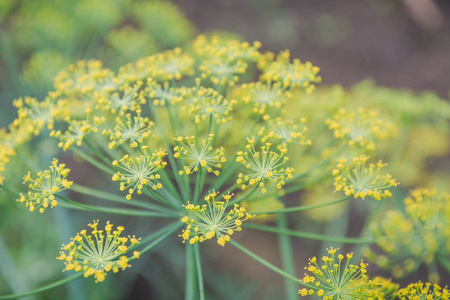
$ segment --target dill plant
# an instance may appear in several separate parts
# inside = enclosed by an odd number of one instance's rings
[[[205,299],[209,292],[205,287],[204,268],[201,249],[206,246],[210,252],[219,247],[233,247],[285,278],[285,299],[315,294],[323,299],[415,299],[410,285],[402,290],[388,279],[370,276],[366,263],[350,264],[353,254],[336,254],[337,249],[330,247],[321,267],[313,257],[303,278],[295,268],[292,236],[330,243],[369,244],[376,243],[394,257],[399,251],[406,256],[405,243],[398,243],[394,221],[387,236],[397,241],[386,244],[375,230],[373,236],[364,231],[362,237],[349,237],[315,233],[291,225],[288,220],[299,213],[367,197],[386,203],[392,197],[398,181],[384,170],[386,164],[376,158],[377,163],[366,163],[370,158],[383,156],[383,143],[389,143],[401,126],[394,116],[379,114],[374,110],[345,104],[344,92],[314,91],[321,80],[318,66],[291,58],[289,51],[261,53],[260,44],[200,35],[186,51],[178,47],[125,64],[116,72],[104,67],[100,60],[80,61],[60,73],[54,80],[54,87],[42,102],[30,97],[16,100],[17,117],[8,129],[0,131],[0,183],[2,188],[35,211],[46,214],[49,209],[57,210],[56,204],[75,210],[96,212],[106,219],[88,224],[90,233],[83,229],[62,246],[58,259],[65,262],[65,271],[76,274],[23,295],[34,294],[66,283],[82,276],[93,276],[100,285],[108,272],[129,269],[132,260],[139,259],[158,245],[170,239],[185,249],[185,299]],[[24,160],[23,150],[37,138],[46,136],[56,139],[59,150],[49,170],[43,171],[30,165],[31,173],[39,172],[36,180],[25,174],[25,180],[33,191],[23,195],[26,187],[17,188],[10,172],[13,162]],[[404,201],[409,216],[421,224],[420,230],[437,230],[438,241],[443,242],[448,231],[446,217],[448,201],[441,200],[433,211],[420,209],[420,214],[413,213],[425,201],[432,201],[436,192],[412,192],[414,200]],[[281,268],[270,262],[237,241],[243,231],[247,240],[259,231],[276,233],[279,240]],[[74,179],[61,161],[69,154],[92,165],[99,176],[107,176],[112,184],[105,186],[83,186]],[[108,213],[143,218],[158,229],[138,238],[121,236],[125,226],[118,226],[115,231],[107,218]],[[340,198],[333,200],[325,194],[326,201],[301,206],[291,198],[307,190],[326,185],[333,188]],[[447,270],[450,257],[446,248],[438,245],[426,250],[426,264],[437,258]],[[77,201],[77,195],[118,202],[118,206],[100,205],[93,200],[88,204]],[[437,285],[428,299],[448,299],[448,289]],[[241,77],[249,72],[250,65],[258,70],[258,78],[251,82],[241,82]],[[318,99],[310,108],[298,109],[316,94]],[[326,109],[322,110],[321,96],[327,98]],[[368,207],[380,208],[378,201],[372,201]],[[0,299],[21,297],[15,293]],[[268,226],[257,222],[269,222],[276,225]],[[103,230],[97,224],[107,222]]]

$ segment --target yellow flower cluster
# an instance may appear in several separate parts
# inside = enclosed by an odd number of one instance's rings
[[[259,130],[259,135],[262,136],[262,142],[267,142],[265,141],[272,140],[279,141],[283,144],[292,143],[303,145],[310,145],[312,144],[311,140],[306,138],[305,134],[309,129],[303,125],[307,120],[303,118],[297,121],[287,120],[280,118],[276,118],[274,119],[269,119],[266,126],[262,127],[260,131]]]
[[[391,300],[395,299],[400,286],[398,283],[392,282],[393,281],[389,278],[385,278],[380,276],[378,276],[369,280],[369,286],[370,288],[373,292],[373,296],[375,296],[373,300]]]
[[[141,111],[141,105],[146,103],[146,99],[139,91],[143,84],[143,81],[138,81],[132,85],[125,83],[118,87],[117,90],[111,91],[105,91],[101,92],[96,96],[97,102],[96,108],[102,110],[109,111],[113,114],[119,113],[119,115],[123,116],[129,111]]]
[[[92,132],[93,133],[97,132],[98,128],[94,126],[89,120],[72,120],[69,124],[67,131],[63,134],[60,130],[52,130],[49,135],[58,139],[61,141],[57,145],[65,151],[70,148],[74,144],[78,145],[76,146],[81,146],[83,140],[86,135]]]
[[[226,162],[225,151],[223,148],[214,149],[211,145],[215,134],[209,134],[208,138],[198,143],[195,136],[187,137],[179,137],[175,139],[179,145],[174,147],[174,157],[187,161],[189,165],[183,167],[184,171],[180,169],[179,174],[181,175],[185,174],[188,175],[198,171],[200,167],[206,168],[207,172],[213,172],[217,177],[221,173],[217,169],[222,167],[222,164]],[[218,168],[215,170],[212,168]]]
[[[143,143],[145,139],[149,138],[152,132],[150,128],[155,124],[147,118],[139,115],[132,117],[131,118],[131,114],[126,114],[125,118],[117,117],[115,121],[115,125],[113,130],[109,129],[104,129],[102,133],[105,135],[109,135],[111,141],[108,146],[110,149],[114,148],[127,141],[128,141],[131,148],[135,148],[139,146],[138,145]]]
[[[223,86],[227,84],[233,87],[239,79],[239,74],[244,74],[248,66],[247,62],[256,61],[260,56],[258,49],[261,45],[258,41],[251,45],[246,42],[242,43],[236,40],[223,40],[216,36],[214,36],[208,39],[206,36],[202,35],[195,40],[193,47],[195,52],[203,60],[198,69],[202,72],[201,77],[204,79],[209,78],[213,84]]]
[[[335,138],[343,139],[347,139],[350,146],[357,146],[363,149],[374,150],[375,148],[376,141],[392,137],[396,132],[395,128],[392,123],[379,118],[378,119],[377,112],[372,110],[368,111],[363,108],[360,108],[356,111],[348,111],[342,107],[334,116],[333,119],[327,119],[326,123],[331,130],[333,130]]]
[[[70,243],[62,246],[58,260],[64,261],[65,265],[64,271],[84,272],[84,277],[94,276],[97,282],[103,282],[108,272],[112,271],[116,274],[120,269],[124,270],[132,265],[129,264],[130,258],[125,255],[129,250],[129,248],[139,243],[139,239],[134,236],[120,237],[125,227],[119,226],[113,231],[113,225],[108,222],[105,226],[104,230],[98,228],[99,219],[87,225],[92,229],[89,234],[84,229],[71,239]],[[139,258],[139,252],[134,250],[132,258]]]
[[[206,88],[198,85],[198,87],[182,89],[180,93],[184,104],[183,106],[195,117],[195,123],[199,124],[201,120],[208,120],[214,118],[217,124],[224,123],[230,118],[230,114],[236,101],[227,99],[212,88]],[[199,85],[201,83],[197,81]]]
[[[280,81],[284,87],[295,87],[304,88],[307,94],[311,94],[315,87],[315,83],[321,83],[321,77],[317,75],[320,70],[318,66],[314,66],[309,62],[303,63],[298,59],[294,59],[292,63],[290,61],[290,52],[286,50],[279,53],[274,61],[268,61],[260,62],[263,72],[260,79],[263,81]]]
[[[152,78],[157,81],[163,82],[165,81],[178,80],[187,75],[193,75],[193,67],[194,61],[192,57],[183,53],[181,48],[176,48],[173,50],[168,50],[164,52],[142,58],[136,62],[127,64],[121,67],[117,75],[120,82],[130,82],[143,81],[148,78]]]
[[[163,150],[154,152],[152,155],[144,155],[134,158],[127,154],[120,159],[120,161],[115,160],[112,164],[122,170],[113,175],[112,180],[115,181],[120,181],[120,190],[122,191],[126,190],[129,192],[125,199],[130,200],[133,193],[137,190],[137,194],[141,194],[144,187],[148,186],[154,190],[162,188],[162,184],[159,182],[155,182],[161,177],[157,172],[168,164],[161,159],[168,154]]]
[[[58,164],[58,160],[54,159],[49,169],[38,173],[36,179],[31,178],[30,172],[24,176],[24,183],[29,182],[28,186],[29,190],[26,196],[20,193],[20,198],[16,200],[22,203],[25,203],[31,212],[38,208],[40,213],[44,212],[46,208],[50,206],[52,208],[58,204],[55,198],[55,194],[69,188],[73,182],[66,179],[71,169],[65,168],[65,164]]]
[[[403,277],[417,270],[422,263],[431,266],[435,263],[437,256],[447,257],[450,250],[449,238],[450,240],[450,195],[425,188],[419,188],[411,191],[410,196],[404,199],[406,214],[399,210],[388,210],[380,220],[371,224],[371,229],[376,239],[376,244],[387,254],[377,254],[369,248],[364,250],[364,254],[369,260],[374,261],[384,269],[390,269],[394,277],[399,278]],[[441,279],[435,269],[431,267],[429,275],[429,280],[433,282],[437,282]]]
[[[346,195],[352,195],[356,198],[361,197],[363,200],[367,195],[377,200],[381,200],[382,198],[391,197],[391,192],[387,189],[393,186],[397,186],[398,182],[389,174],[380,174],[380,170],[386,166],[386,164],[380,161],[376,165],[371,163],[366,167],[366,162],[370,157],[361,154],[359,157],[354,157],[352,161],[349,163],[344,159],[340,159],[336,167],[332,172],[335,177],[335,191],[344,191]]]
[[[258,185],[261,189],[262,194],[266,192],[265,181],[271,181],[276,184],[277,188],[281,189],[287,179],[292,179],[294,171],[291,167],[283,168],[280,167],[289,159],[285,156],[287,149],[285,145],[278,145],[277,148],[278,152],[271,151],[270,147],[273,144],[266,142],[260,149],[260,151],[256,151],[254,144],[255,144],[255,138],[248,139],[248,144],[246,145],[247,151],[238,151],[236,161],[243,165],[248,169],[248,173],[239,173],[238,178],[236,182],[244,189],[250,186]]]
[[[181,236],[184,242],[188,239],[190,244],[194,244],[198,242],[202,242],[216,237],[218,245],[224,246],[226,242],[230,241],[231,236],[234,232],[242,230],[242,222],[249,219],[253,216],[247,213],[245,208],[235,204],[232,209],[226,212],[227,204],[233,195],[229,193],[221,196],[224,201],[216,200],[218,192],[212,191],[204,199],[207,203],[200,206],[188,203],[185,208],[191,213],[181,219],[183,223],[187,224],[186,229],[184,229]]]
[[[45,101],[38,101],[36,98],[26,97],[16,99],[13,103],[16,108],[18,108],[18,118],[13,121],[14,126],[19,126],[26,129],[31,134],[38,135],[45,126],[49,129],[53,129],[54,125],[54,116],[61,112],[55,102],[50,97],[46,97]]]
[[[367,295],[370,294],[368,277],[366,274],[366,265],[362,260],[358,266],[350,263],[354,253],[347,254],[345,265],[343,262],[344,254],[334,255],[338,249],[329,248],[327,253],[332,255],[322,257],[323,264],[319,267],[316,256],[310,259],[309,266],[304,268],[313,275],[306,274],[301,281],[315,287],[299,289],[299,295],[304,296],[316,294],[319,298],[324,300],[339,299],[367,299]]]
[[[253,112],[262,115],[275,109],[281,109],[283,106],[292,96],[290,92],[286,90],[284,86],[279,82],[272,84],[270,82],[266,84],[260,81],[246,84],[242,84],[240,87],[240,91],[241,95],[240,100],[246,103],[251,103],[253,106]]]
[[[425,283],[420,282],[410,284],[406,287],[399,290],[398,293],[399,300],[446,300],[450,299],[450,293],[447,287],[442,288],[436,284],[432,285],[431,283]]]

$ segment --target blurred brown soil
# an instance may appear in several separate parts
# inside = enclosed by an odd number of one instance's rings
[[[428,30],[417,22],[401,1],[379,0],[314,1],[308,0],[192,0],[188,1],[176,0],[177,3],[202,32],[218,30],[225,30],[241,34],[249,41],[258,40],[262,42],[265,49],[275,52],[281,50],[290,49],[293,57],[310,61],[321,68],[321,73],[325,83],[337,83],[348,86],[367,78],[373,78],[381,85],[398,88],[406,88],[418,91],[427,90],[434,90],[442,97],[447,98],[450,87],[450,1],[434,1],[443,19],[442,24],[433,30]]]

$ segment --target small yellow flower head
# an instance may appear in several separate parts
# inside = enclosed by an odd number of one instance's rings
[[[157,181],[160,179],[160,174],[156,173],[167,165],[167,163],[161,159],[168,154],[163,150],[154,152],[152,155],[144,155],[134,158],[126,154],[119,162],[114,160],[113,165],[121,169],[121,170],[113,175],[112,180],[115,181],[120,181],[120,190],[124,190],[128,191],[127,200],[131,200],[131,195],[136,191],[141,195],[143,187],[148,187],[154,190],[162,188],[162,184]]]
[[[113,230],[113,224],[107,223],[104,230],[98,229],[98,220],[87,225],[92,229],[89,235],[86,230],[83,230],[74,237],[69,244],[62,245],[60,255],[57,259],[64,261],[65,265],[64,271],[70,271],[83,272],[85,278],[94,275],[96,283],[104,281],[106,274],[112,270],[116,274],[120,269],[123,270],[131,266],[129,263],[130,258],[125,255],[129,247],[139,243],[140,237],[138,240],[135,236],[121,237],[124,227],[118,226],[116,230]],[[139,258],[139,252],[134,251],[132,258]]]
[[[373,299],[382,299],[391,300],[395,299],[395,298],[400,286],[398,283],[394,283],[391,279],[384,278],[379,276],[370,280],[369,283],[370,289],[372,292]]]
[[[303,125],[306,119],[300,119],[299,121],[285,120],[279,118],[274,119],[267,120],[267,126],[263,127],[259,133],[262,137],[262,142],[273,140],[281,141],[282,144],[294,143],[302,145],[312,145],[311,140],[306,138],[305,133],[309,130]]]
[[[292,63],[290,61],[290,52],[286,50],[279,53],[275,61],[261,65],[263,72],[260,79],[263,81],[278,81],[282,83],[284,87],[299,87],[305,89],[306,93],[311,93],[314,89],[314,83],[321,83],[321,78],[318,74],[319,70],[318,66],[314,66],[309,62],[303,63],[298,59],[294,59]]]
[[[405,288],[400,289],[397,294],[399,299],[402,300],[448,300],[450,297],[450,293],[447,287],[442,288],[436,284],[432,285],[431,283],[422,283],[420,280],[419,282],[410,284]]]
[[[219,169],[226,160],[224,156],[225,151],[222,147],[218,149],[214,149],[211,144],[215,135],[211,134],[205,139],[200,142],[197,141],[195,136],[187,137],[179,137],[175,139],[179,145],[174,147],[175,157],[186,161],[190,164],[184,167],[184,171],[180,171],[180,175],[184,174],[188,175],[198,171],[202,167],[218,176],[219,174]]]
[[[381,200],[382,198],[391,197],[391,192],[387,189],[393,186],[397,186],[398,182],[390,174],[380,174],[380,170],[387,165],[379,161],[376,165],[371,163],[366,167],[366,162],[370,157],[361,154],[359,157],[355,157],[349,164],[345,159],[340,159],[336,168],[332,173],[335,177],[335,191],[344,191],[346,195],[352,195],[356,198],[361,197],[363,200],[367,195],[377,200]]]
[[[43,101],[38,101],[36,98],[27,97],[14,100],[13,105],[18,108],[18,118],[12,123],[16,126],[21,126],[25,129],[31,134],[37,135],[46,127],[51,130],[54,126],[55,119],[60,111],[60,108],[57,104],[52,98],[48,97]]]
[[[202,242],[216,237],[218,245],[224,246],[226,242],[230,241],[230,237],[234,232],[238,232],[242,230],[241,224],[252,217],[250,214],[246,213],[246,209],[236,204],[234,204],[233,208],[226,213],[226,208],[229,201],[233,195],[228,193],[229,194],[222,195],[222,201],[216,200],[218,192],[212,191],[204,199],[207,203],[200,206],[191,204],[184,206],[190,213],[181,220],[187,225],[180,236],[183,238],[183,242],[188,240],[190,244],[194,244],[198,242]]]
[[[135,148],[145,140],[145,139],[150,137],[152,132],[150,129],[154,124],[148,118],[139,116],[135,116],[132,118],[130,114],[126,114],[125,119],[122,117],[116,117],[116,124],[113,130],[104,130],[103,134],[109,135],[111,141],[109,144],[110,149],[114,148],[127,141],[129,142],[130,147]]]
[[[142,87],[143,83],[142,81],[138,81],[132,87],[128,84],[124,84],[120,86],[118,90],[110,91],[104,91],[96,96],[97,100],[96,108],[102,110],[109,111],[113,114],[119,113],[122,117],[129,111],[137,111],[141,110],[141,105],[146,103],[145,97],[139,93],[140,88]]]
[[[412,220],[422,223],[424,228],[432,230],[444,226],[450,226],[448,219],[450,216],[450,194],[440,193],[437,190],[424,188],[418,188],[411,191],[410,196],[404,199],[406,211]]]
[[[224,123],[231,118],[229,115],[233,108],[235,101],[226,99],[212,88],[207,88],[197,85],[197,87],[189,89],[185,89],[182,94],[184,107],[190,114],[194,115],[195,123],[200,123],[201,120],[209,120],[209,118],[213,118],[218,123]]]
[[[240,100],[246,103],[253,105],[253,112],[262,115],[275,109],[281,109],[287,101],[289,99],[292,97],[291,93],[287,91],[279,82],[272,84],[265,84],[259,81],[255,83],[254,82],[246,84],[241,85],[241,95]]]
[[[372,110],[368,111],[360,107],[357,111],[348,111],[342,108],[334,115],[333,119],[327,119],[326,123],[331,130],[333,130],[335,138],[348,140],[348,144],[351,146],[355,146],[369,150],[375,150],[376,142],[393,136],[396,132],[394,125],[390,122],[379,118],[377,112]]]
[[[151,101],[155,105],[165,105],[166,103],[175,104],[182,101],[181,90],[177,88],[171,87],[170,86],[169,82],[164,82],[163,85],[157,83],[151,79],[147,79],[147,88],[146,86],[145,91]]]
[[[419,188],[411,191],[410,196],[404,200],[406,212],[398,210],[390,210],[384,213],[382,219],[371,224],[371,230],[376,239],[376,243],[386,254],[376,254],[371,249],[366,249],[364,255],[370,260],[374,261],[383,268],[392,270],[392,275],[396,278],[400,278],[416,271],[419,266],[423,263],[430,265],[435,264],[437,256],[449,257],[445,253],[449,253],[450,249],[450,217],[450,195],[424,188]],[[439,282],[440,279],[438,273],[429,273],[428,281]]]
[[[64,152],[68,149],[74,144],[81,146],[83,140],[86,135],[93,132],[97,132],[98,128],[93,125],[90,121],[86,119],[87,120],[74,120],[70,121],[67,131],[63,135],[61,131],[52,131],[49,135],[60,140],[58,144],[59,147],[63,148]]]
[[[176,49],[166,51],[161,53],[139,59],[137,62],[127,64],[119,69],[117,77],[121,80],[128,82],[142,81],[148,78],[152,78],[158,82],[162,82],[174,80],[179,80],[186,75],[193,75],[193,65],[194,61],[193,58],[186,54],[182,53],[181,48],[174,48]]]
[[[299,290],[299,294],[303,296],[315,294],[319,296],[319,299],[327,300],[332,299],[368,299],[367,296],[370,292],[368,289],[368,278],[366,274],[366,265],[362,261],[358,266],[350,263],[352,255],[348,255],[344,264],[344,256],[335,254],[337,249],[329,248],[328,252],[331,256],[324,256],[322,259],[323,263],[320,267],[315,257],[310,259],[309,266],[304,268],[313,275],[312,276],[305,273],[304,277],[301,282],[314,285],[316,288],[304,289]]]
[[[46,208],[50,206],[52,208],[57,205],[57,202],[54,195],[57,193],[69,188],[73,182],[66,179],[70,171],[68,168],[65,168],[65,164],[58,164],[58,160],[54,159],[49,169],[38,173],[36,179],[31,178],[30,172],[24,176],[24,184],[29,182],[28,186],[30,190],[28,192],[26,196],[21,193],[18,201],[22,203],[25,202],[30,211],[39,209],[40,214],[44,212]]]
[[[103,63],[98,60],[93,60],[89,61],[79,61],[75,64],[71,65],[65,70],[59,73],[55,79],[54,84],[56,90],[53,95],[63,99],[67,98],[70,99],[76,99],[91,94],[94,90],[99,91],[111,91],[117,88],[117,81],[114,77],[114,74],[111,70],[103,68]]]
[[[284,155],[287,151],[286,145],[278,145],[277,152],[271,151],[271,143],[265,143],[260,149],[260,151],[256,151],[254,146],[255,140],[253,139],[248,139],[248,143],[246,147],[247,151],[238,151],[236,161],[242,164],[246,167],[247,171],[246,173],[240,173],[238,176],[237,182],[243,190],[249,186],[259,185],[259,186],[264,194],[266,192],[265,181],[270,181],[277,185],[279,190],[285,184],[285,180],[292,179],[294,171],[291,167],[283,168],[280,167],[289,159]]]
[[[237,40],[231,39],[223,39],[218,36],[207,37],[204,35],[199,35],[196,39],[193,46],[196,53],[201,57],[219,57],[224,60],[235,60],[240,59],[246,61],[256,61],[261,55],[258,50],[261,46],[261,42],[254,42],[252,46],[247,42],[241,42]]]
[[[201,77],[204,78],[209,78],[213,84],[219,85],[223,85],[227,84],[233,86],[239,79],[238,74],[242,74],[245,73],[248,66],[248,62],[256,61],[260,55],[259,51],[257,50],[260,46],[260,43],[255,42],[252,46],[247,42],[242,43],[236,40],[221,40],[218,36],[213,36],[210,40],[201,34],[194,43],[194,51],[201,57],[202,62],[198,69],[202,72]]]

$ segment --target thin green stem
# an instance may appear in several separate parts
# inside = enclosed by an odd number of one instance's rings
[[[446,273],[450,273],[450,260],[445,257],[441,255],[437,255],[436,257],[441,266],[448,272]]]
[[[96,189],[83,186],[74,183],[70,188],[71,191],[97,198],[115,202],[134,206],[143,208],[147,208],[153,210],[158,210],[166,213],[171,212],[165,208],[158,205],[153,204],[138,200],[135,199],[127,200],[122,196],[115,194],[98,190]]]
[[[241,197],[237,198],[232,201],[228,203],[227,207],[229,207],[244,200],[248,198],[258,189],[259,185],[255,185],[253,189],[248,193],[244,195]]]
[[[237,149],[230,160],[227,160],[231,163],[227,165],[227,166],[223,171],[214,184],[213,183],[212,189],[216,190],[220,188],[233,174],[236,169],[237,169],[239,165],[240,164],[236,162],[237,153],[239,150],[244,148],[247,142],[247,137],[243,142]],[[248,136],[252,136],[252,133],[255,128],[259,122],[261,116],[258,118],[256,118],[254,123],[251,128],[249,132],[251,134]]]
[[[117,208],[96,206],[92,206],[76,202],[60,195],[55,194],[56,197],[68,203],[69,204],[61,204],[63,206],[74,209],[79,209],[83,210],[114,214],[123,215],[145,217],[151,217],[172,218],[179,218],[179,215],[175,213],[170,213],[156,212],[147,210],[137,210],[121,208]]]
[[[180,189],[181,193],[178,193],[179,197],[177,198],[183,199],[186,203],[188,196],[183,189],[181,190],[184,186],[182,180],[181,180],[177,171],[179,169],[176,161],[173,156],[173,153],[167,139],[163,138],[162,140],[165,147],[168,153],[167,157],[169,161],[173,174],[174,178],[176,181],[179,189]],[[163,128],[160,127],[159,124],[163,124],[159,119],[158,114],[156,114],[151,103],[149,102],[149,109],[150,113],[155,121],[156,126],[160,132],[161,136],[165,136],[165,132],[164,132]]]
[[[114,175],[115,171],[108,166],[98,161],[85,153],[82,152],[82,151],[75,147],[73,147],[71,148],[74,153],[94,166],[103,171],[109,175]]]
[[[193,199],[191,199],[194,204],[198,203],[200,194],[203,186],[202,187],[201,180],[202,172],[202,168],[201,166],[197,172],[196,177],[195,187],[194,192]]]
[[[280,256],[282,267],[284,271],[292,276],[296,274],[294,257],[292,250],[292,244],[289,235],[278,234],[278,243],[280,250]],[[285,292],[287,300],[293,300],[298,299],[298,293],[294,282],[285,278]],[[286,214],[279,214],[277,220],[278,228],[283,229],[288,229],[288,222]]]
[[[32,295],[40,293],[63,285],[80,277],[85,273],[78,273],[63,279],[41,287],[36,289],[29,292],[19,294],[15,294],[0,296],[0,299],[14,299]]]
[[[272,227],[263,225],[249,224],[243,224],[244,227],[258,230],[270,232],[287,235],[303,238],[316,240],[323,241],[343,243],[354,244],[370,244],[376,241],[373,239],[363,239],[356,237],[343,237],[331,236],[320,234],[290,230],[276,227]]]
[[[194,255],[194,248],[191,244],[186,244],[185,249],[186,247],[186,268],[185,273],[186,271],[185,286],[185,300],[195,300],[196,298],[195,288],[196,282],[195,283],[196,271],[194,261],[195,256]]]
[[[196,266],[197,276],[198,284],[199,288],[199,292],[200,300],[204,300],[205,299],[204,290],[203,276],[202,271],[200,254],[199,249],[199,244],[197,243],[193,245],[194,247],[194,254]]]
[[[296,283],[304,286],[308,288],[312,288],[314,289],[317,287],[302,282],[297,278],[296,277],[291,275],[270,263],[266,260],[260,257],[251,251],[241,245],[232,239],[228,242],[231,244],[241,251],[243,252],[255,260],[273,271],[286,278]]]
[[[313,209],[332,205],[343,202],[352,197],[350,196],[346,196],[346,197],[336,200],[331,201],[329,202],[311,205],[292,207],[286,208],[284,209],[274,210],[262,211],[252,212],[250,213],[256,215],[261,214],[273,214],[284,213],[295,212]]]
[[[178,209],[179,207],[178,203],[172,200],[172,198],[169,198],[171,201],[166,200],[166,199],[157,193],[157,191],[153,190],[153,189],[146,185],[146,189],[143,190],[144,193],[148,196],[153,198],[158,201],[167,205],[175,209]]]
[[[284,188],[285,193],[287,194],[299,191],[311,186],[324,182],[324,181],[333,177],[333,176],[328,174],[326,175],[320,176],[304,182],[302,183],[295,183],[297,184],[293,185],[292,180],[290,186],[286,188]]]
[[[167,226],[155,233],[149,236],[142,241],[141,244],[143,244],[155,239],[154,241],[141,250],[140,249],[140,254],[143,254],[154,248],[180,228],[184,224],[180,222],[176,222],[172,224]],[[130,247],[130,250],[134,249]]]
[[[93,152],[107,165],[111,165],[112,161],[109,159],[104,155],[88,141],[86,140],[88,139],[83,139],[84,142],[92,152]]]

